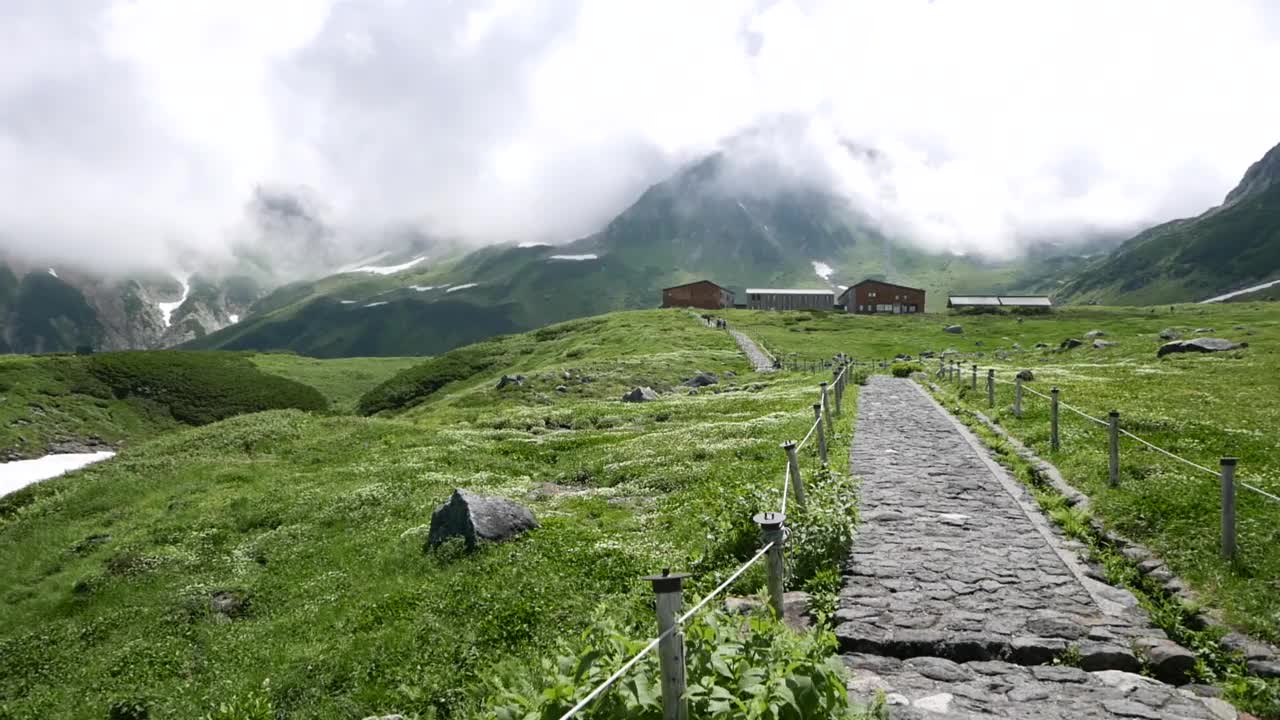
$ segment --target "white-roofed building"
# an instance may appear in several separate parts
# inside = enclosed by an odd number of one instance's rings
[[[947,307],[955,309],[974,308],[991,308],[1014,307],[1039,308],[1047,309],[1052,307],[1051,299],[1047,296],[977,295],[953,295],[948,298]]]
[[[790,289],[746,288],[747,307],[751,309],[774,310],[833,310],[835,302],[835,294],[833,290],[811,289]]]

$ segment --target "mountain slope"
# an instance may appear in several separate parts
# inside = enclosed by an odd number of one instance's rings
[[[491,245],[456,258],[416,264],[391,274],[350,273],[284,286],[254,304],[249,320],[190,343],[189,347],[246,350],[286,349],[312,356],[437,354],[494,334],[526,330],[561,321],[618,310],[652,307],[659,303],[661,288],[707,277],[741,293],[748,286],[836,288],[873,276],[930,289],[930,309],[942,309],[947,291],[997,291],[1054,285],[1078,261],[1041,250],[1032,259],[1001,263],[913,250],[882,235],[841,198],[811,184],[779,181],[757,167],[745,174],[733,159],[718,153],[690,166],[650,188],[599,232],[560,246]]]
[[[1081,271],[1064,289],[1063,296],[1074,301],[1113,304],[1153,304],[1196,301],[1268,280],[1280,273],[1280,145],[1251,167],[1238,186],[1226,196],[1224,203],[1195,218],[1177,220],[1148,229]]]

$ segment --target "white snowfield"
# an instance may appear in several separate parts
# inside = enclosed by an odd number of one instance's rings
[[[58,276],[54,268],[48,268],[48,274],[54,278],[58,278]]]
[[[1280,283],[1280,279],[1271,281],[1214,297],[1206,300],[1200,301],[1200,304],[1204,304],[1224,301],[1234,297],[1269,288]]]
[[[402,264],[386,266],[364,265],[339,271],[345,273],[369,273],[381,275],[391,275],[408,269],[418,264],[427,259],[427,256],[420,256]]]
[[[234,313],[229,315],[229,319],[232,324],[238,323],[240,320],[240,316]]]
[[[364,305],[365,308],[370,308],[382,306],[388,304],[388,301],[380,301],[371,303]]]
[[[469,288],[476,287],[479,283],[467,283],[448,288],[445,293],[450,293]]]
[[[518,248],[527,248],[546,247],[550,247],[550,244],[541,242],[522,242],[517,245]]]
[[[829,265],[823,262],[815,261],[810,261],[816,274],[825,281],[829,281],[835,270]]]
[[[36,482],[55,477],[80,468],[112,457],[116,453],[108,451],[90,453],[80,453],[48,455],[37,459],[16,461],[0,464],[0,496],[8,494]]]
[[[424,286],[412,285],[408,287],[414,291],[421,292],[426,292],[435,289],[435,286]]]
[[[160,310],[165,327],[170,327],[172,323],[172,315],[186,300],[189,295],[189,274],[176,274],[175,276],[180,282],[182,289],[182,293],[179,301],[168,303],[162,302],[157,304]]]
[[[598,255],[593,253],[594,254],[558,254],[549,256],[549,259],[557,260],[580,261],[593,260],[598,259]]]

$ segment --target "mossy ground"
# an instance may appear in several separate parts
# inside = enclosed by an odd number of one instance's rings
[[[146,707],[150,717],[198,717],[235,698],[256,698],[284,717],[347,718],[390,712],[445,717],[464,717],[479,710],[495,667],[514,664],[535,673],[545,649],[601,620],[619,623],[642,637],[652,631],[651,592],[640,576],[666,567],[696,570],[689,597],[702,595],[759,546],[751,514],[776,507],[781,490],[784,440],[800,438],[812,423],[813,378],[799,375],[752,375],[727,334],[700,326],[685,313],[654,310],[585,321],[570,333],[552,330],[493,341],[505,360],[486,374],[445,388],[401,417],[365,418],[276,411],[240,417],[137,444],[107,463],[32,487],[30,502],[0,523],[0,575],[6,578],[0,615],[0,717],[101,718],[113,707]],[[486,546],[475,555],[422,551],[430,512],[458,486],[529,503],[542,527],[513,542]],[[664,391],[657,403],[623,404],[620,393],[641,382]],[[721,374],[721,383],[691,396],[678,382],[700,370]],[[213,611],[210,600],[222,591],[247,603],[232,618]],[[848,432],[831,437],[833,464],[842,470]],[[494,389],[500,374],[518,372],[530,378],[524,386]],[[737,592],[754,592],[763,582],[755,570],[742,578]],[[812,444],[801,460],[806,471],[817,469]],[[561,393],[565,370],[580,381]]]

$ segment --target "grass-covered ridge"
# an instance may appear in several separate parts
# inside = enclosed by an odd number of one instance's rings
[[[35,486],[30,504],[0,523],[0,575],[7,579],[0,593],[0,717],[102,718],[113,708],[145,707],[149,717],[199,717],[222,705],[266,708],[277,717],[347,718],[396,712],[423,717],[471,717],[500,700],[493,682],[542,684],[541,657],[602,622],[638,639],[652,635],[652,592],[639,577],[664,567],[695,571],[688,597],[700,597],[759,547],[751,514],[778,506],[784,455],[778,443],[801,437],[810,425],[817,378],[797,375],[755,376],[727,334],[700,326],[684,312],[654,311],[614,315],[576,326],[498,340],[502,359],[480,374],[446,385],[396,417],[363,418],[278,411],[242,416],[132,446],[110,462]],[[542,526],[512,543],[485,546],[475,555],[422,551],[429,514],[458,486],[530,505]],[[796,512],[795,524],[811,530],[797,550],[795,584],[819,591],[833,583],[822,556],[844,551],[854,501],[846,480],[817,481],[809,487],[813,518]],[[621,391],[641,382],[663,392],[657,403],[622,404]],[[693,394],[678,383],[700,370],[719,374],[721,383]],[[841,475],[847,453],[847,422],[831,439],[834,469]],[[750,592],[762,586],[763,570],[746,575],[736,592]],[[495,389],[501,374],[525,374],[525,385]],[[233,613],[214,610],[214,597],[236,599]],[[817,460],[807,451],[801,463],[812,474]]]
[[[986,413],[985,368],[997,367],[1000,378],[1011,382],[1015,370],[1032,369],[1036,379],[1027,385],[1047,394],[1052,386],[1061,388],[1063,401],[1101,419],[1112,409],[1120,411],[1122,426],[1157,445],[1212,469],[1225,454],[1240,457],[1239,478],[1280,495],[1280,439],[1272,430],[1280,425],[1280,407],[1273,401],[1280,371],[1280,307],[1269,302],[1151,308],[1067,308],[1046,316],[1017,317],[1008,315],[891,317],[875,318],[816,313],[728,313],[730,320],[782,356],[792,351],[811,358],[841,348],[863,359],[954,349],[962,353],[966,381],[975,362],[981,367],[978,392],[965,394],[963,401]],[[1002,384],[994,417],[1020,439],[1060,467],[1068,481],[1092,497],[1094,510],[1107,524],[1158,552],[1175,573],[1189,581],[1208,605],[1225,609],[1230,622],[1272,642],[1280,641],[1280,596],[1276,592],[1280,569],[1280,505],[1241,489],[1238,502],[1241,561],[1230,565],[1219,558],[1219,484],[1215,478],[1141,448],[1127,438],[1122,444],[1122,477],[1119,489],[1109,489],[1106,430],[1063,410],[1061,452],[1050,453],[1047,402],[1027,394],[1023,420],[1012,417],[1012,388]],[[1164,329],[1174,329],[1184,337],[1206,335],[1250,343],[1246,350],[1208,355],[1155,355]],[[1094,350],[1086,332],[1100,329],[1114,346]],[[1083,340],[1085,345],[1072,350],[1056,350],[1067,337]],[[945,334],[941,329],[952,322],[963,325],[963,335]],[[928,370],[937,370],[937,360],[924,363]],[[1052,346],[1047,350],[1034,349],[1037,342]]]

